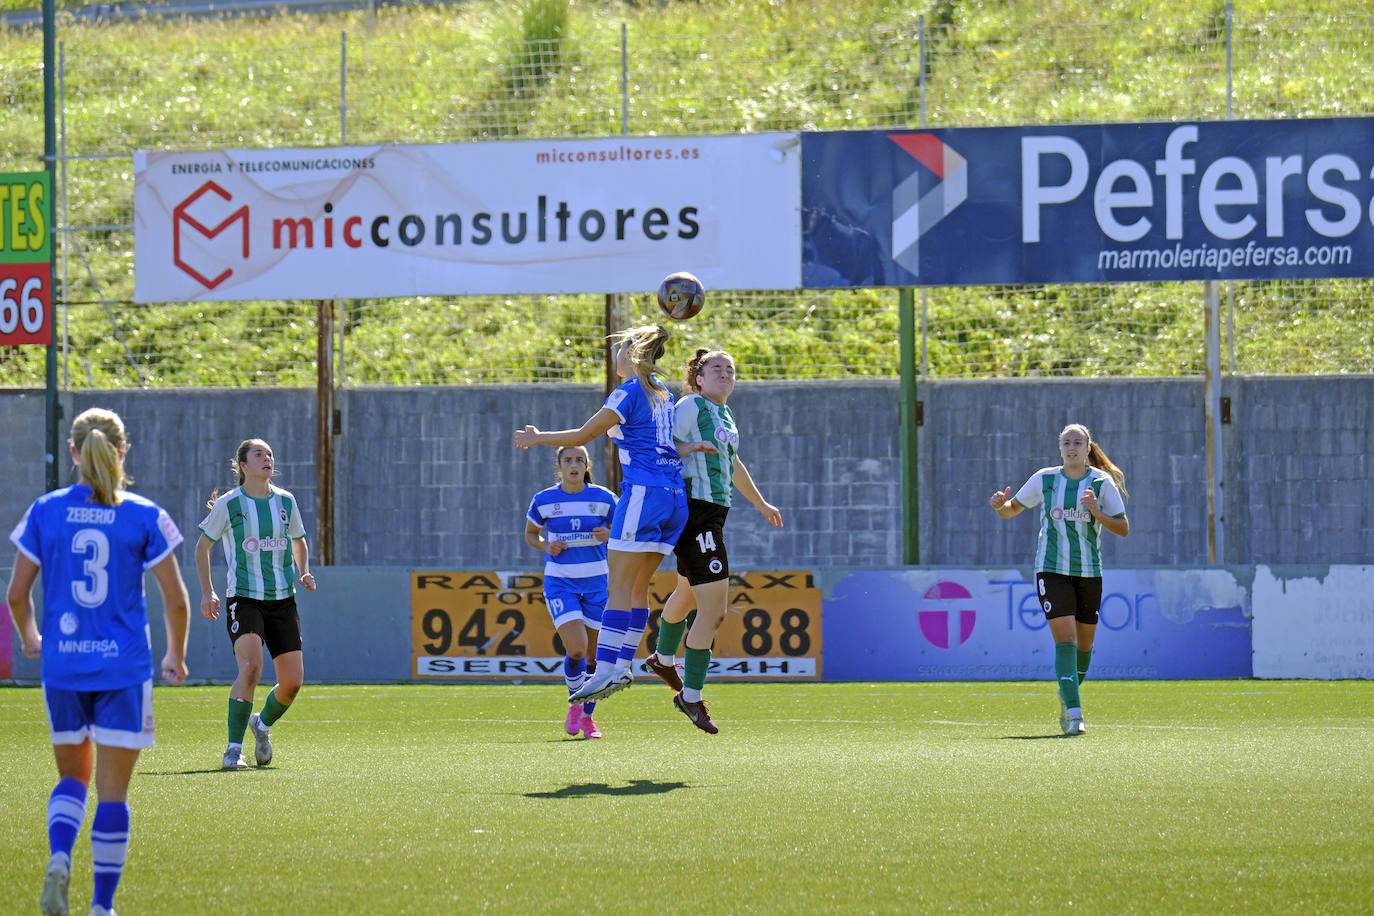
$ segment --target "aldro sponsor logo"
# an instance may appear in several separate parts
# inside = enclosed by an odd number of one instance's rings
[[[545,194],[537,195],[530,209],[496,212],[483,210],[431,214],[389,213],[360,214],[339,212],[333,202],[326,202],[317,213],[272,217],[267,225],[254,224],[248,205],[232,206],[235,198],[215,181],[206,181],[173,209],[173,259],[176,266],[208,289],[213,289],[233,275],[233,266],[217,271],[194,263],[187,252],[196,241],[211,241],[233,227],[240,261],[247,262],[253,250],[283,251],[365,247],[426,249],[462,246],[488,247],[568,244],[576,242],[606,244],[696,239],[701,231],[698,206],[684,205],[673,211],[655,204],[576,209],[566,201],[551,202]],[[266,231],[266,240],[256,234]]]
[[[290,542],[285,538],[260,538],[248,537],[243,542],[243,551],[249,554],[268,551],[280,551],[288,548]]]

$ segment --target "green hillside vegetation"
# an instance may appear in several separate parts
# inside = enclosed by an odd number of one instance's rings
[[[64,381],[72,386],[314,384],[315,306],[309,302],[133,304],[132,150],[287,147],[616,136],[716,134],[778,130],[912,128],[929,127],[1224,118],[1228,116],[1224,2],[934,2],[923,8],[880,0],[772,2],[654,0],[620,3],[477,1],[330,15],[87,25],[60,13],[66,153],[94,157],[66,163],[69,239],[65,286]],[[925,305],[929,375],[938,377],[1200,374],[1204,369],[1202,284],[932,289]],[[349,385],[602,379],[603,296],[423,298],[341,303],[342,348]],[[1231,115],[1238,118],[1366,116],[1374,103],[1374,14],[1331,0],[1235,3]],[[896,376],[899,296],[891,290],[713,293],[704,314],[676,329],[685,343],[708,342],[730,348],[756,379]],[[1369,281],[1237,283],[1223,290],[1236,371],[1250,374],[1369,371],[1374,365]],[[41,41],[36,29],[0,31],[0,170],[38,169],[42,150]],[[0,350],[0,386],[41,385],[41,350]],[[643,291],[617,290],[611,278],[606,293],[634,293],[621,304],[621,322],[652,320],[659,314]],[[923,94],[916,23],[925,14],[926,68]],[[621,83],[621,26],[628,45],[626,86]]]

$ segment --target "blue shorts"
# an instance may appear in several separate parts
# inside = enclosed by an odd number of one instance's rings
[[[564,579],[545,579],[544,594],[547,606],[556,628],[570,622],[580,620],[590,629],[599,631],[608,596],[606,577],[600,577],[582,582]]]
[[[87,691],[69,690],[43,685],[43,692],[51,733],[51,743],[55,745],[79,745],[89,738],[99,745],[136,749],[151,747],[154,743],[154,723],[152,699],[153,682],[150,678],[141,684],[119,689]]]
[[[672,552],[688,518],[688,508],[685,488],[631,484],[624,487],[612,518],[608,548],[625,552],[655,552],[666,555]]]

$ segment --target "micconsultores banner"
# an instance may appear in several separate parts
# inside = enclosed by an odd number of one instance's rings
[[[233,300],[471,294],[587,293],[653,289],[667,272],[690,268],[711,289],[794,288],[799,276],[799,162],[796,133],[730,137],[643,138],[297,149],[135,153],[136,301]]]
[[[803,286],[846,287],[1374,276],[1374,118],[1357,118],[816,133],[802,135]]]

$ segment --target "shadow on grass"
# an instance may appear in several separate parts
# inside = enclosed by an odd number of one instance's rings
[[[222,774],[232,774],[257,770],[274,770],[276,767],[268,766],[250,766],[246,770],[226,769],[219,767],[178,771],[139,771],[138,775],[154,777],[161,776],[176,776]]]
[[[526,798],[575,798],[591,796],[629,796],[662,794],[678,789],[690,788],[688,784],[683,782],[657,782],[653,780],[632,780],[628,785],[615,787],[602,783],[572,784],[553,791],[523,793]]]
[[[999,740],[1021,740],[1025,741],[1042,740],[1064,740],[1071,736],[1061,734],[1050,734],[1046,735],[1014,735],[1002,736]]]

